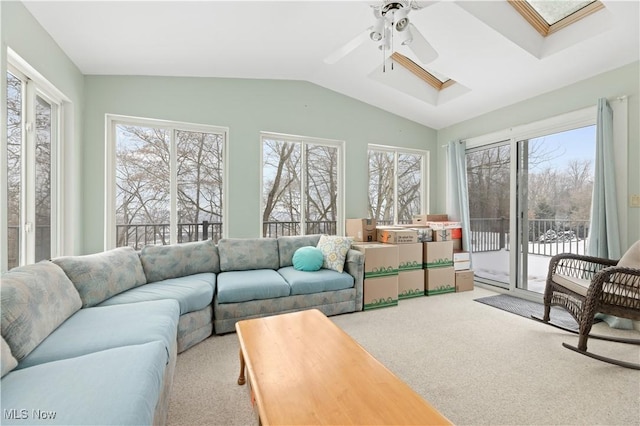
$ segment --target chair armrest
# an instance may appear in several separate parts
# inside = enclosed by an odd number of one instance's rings
[[[562,253],[552,257],[549,264],[548,277],[549,281],[555,273],[571,277],[582,279],[592,280],[598,272],[608,267],[615,266],[619,260],[609,259],[577,254],[567,253]]]
[[[345,260],[344,271],[350,274],[354,279],[354,286],[356,289],[356,303],[355,310],[360,312],[363,308],[363,292],[364,270],[364,254],[356,250],[349,249]]]

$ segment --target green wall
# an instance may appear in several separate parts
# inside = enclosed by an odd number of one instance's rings
[[[310,83],[299,81],[199,78],[104,76],[85,76],[85,94],[83,178],[83,217],[87,218],[83,231],[85,253],[103,250],[105,118],[106,113],[215,125],[229,128],[229,192],[226,197],[228,208],[229,237],[260,237],[260,157],[261,149],[259,133],[265,131],[341,140],[345,141],[346,184],[345,203],[346,217],[363,217],[367,215],[367,189],[368,183],[367,144],[371,143],[426,150],[431,152],[430,194],[434,194],[436,166],[435,161],[436,131],[353,99]]]
[[[628,246],[635,241],[640,239],[640,208],[630,208],[629,198],[630,194],[640,194],[640,119],[640,62],[635,63],[607,72],[571,85],[448,127],[438,131],[438,147],[452,140],[467,139],[488,134],[513,127],[534,122],[596,105],[599,98],[604,97],[615,103],[617,97],[626,95],[628,104],[628,141],[627,152],[617,152],[623,158],[627,157],[627,170],[617,170],[617,181],[627,183],[628,193],[626,199],[618,200],[619,215],[627,224],[627,229],[621,229],[623,235],[623,245]],[[446,202],[444,187],[438,186],[439,191],[436,195],[436,205],[444,207]],[[439,165],[445,164],[446,151],[439,147],[437,153]],[[439,167],[437,174],[437,181],[445,181],[445,167]]]

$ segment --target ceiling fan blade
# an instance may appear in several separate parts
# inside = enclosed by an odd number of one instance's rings
[[[422,64],[427,64],[433,61],[438,58],[438,54],[436,50],[432,47],[424,37],[413,24],[409,24],[409,29],[411,32],[413,40],[405,45],[412,50],[412,51],[420,61]]]
[[[369,39],[369,35],[373,28],[373,26],[368,28],[354,38],[338,49],[325,57],[324,62],[328,64],[333,64],[337,62],[346,56],[350,53],[356,48],[360,46],[365,40]]]

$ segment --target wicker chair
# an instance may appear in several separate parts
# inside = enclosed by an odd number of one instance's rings
[[[590,335],[596,312],[634,320],[640,320],[640,241],[637,241],[619,261],[588,256],[564,253],[554,256],[550,261],[544,297],[544,317],[533,317],[548,324],[576,333],[576,331],[552,323],[550,318],[551,306],[559,306],[568,311],[578,323],[578,347],[563,342],[563,346],[595,359],[629,368],[640,369],[640,365],[606,357],[587,351],[587,341],[589,337],[624,343],[640,344],[640,340],[620,338],[609,336]]]

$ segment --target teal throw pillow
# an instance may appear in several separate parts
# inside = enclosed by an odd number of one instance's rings
[[[293,263],[294,269],[301,271],[318,271],[322,266],[324,261],[324,257],[322,252],[319,248],[310,246],[299,247],[294,253],[293,258]]]

